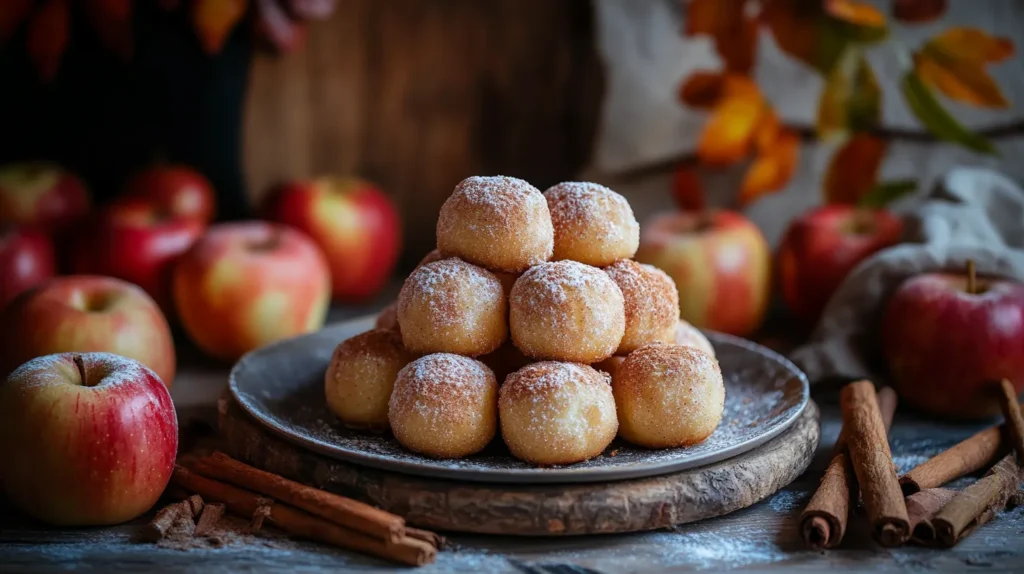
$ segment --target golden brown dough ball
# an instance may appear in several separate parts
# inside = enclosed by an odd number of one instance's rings
[[[605,269],[606,273],[614,280],[623,294],[625,314],[625,332],[616,354],[626,354],[644,345],[656,342],[673,343],[680,311],[678,291],[674,282],[666,273],[652,266],[637,263],[631,260],[620,260]]]
[[[392,430],[397,440],[409,450],[434,458],[460,458],[480,451],[492,440],[497,431],[498,417],[497,409],[498,385],[492,372],[481,361],[453,354],[439,353],[422,357],[410,363],[398,373],[389,406],[388,414]]]
[[[493,273],[457,258],[448,258],[425,265],[413,271],[406,280],[399,294],[397,315],[404,344],[411,351],[418,353],[447,352],[471,356],[481,355],[494,351],[507,339],[508,329],[507,321],[508,311],[507,298],[500,282]]]
[[[679,345],[685,345],[694,347],[706,352],[713,357],[717,357],[714,347],[704,334],[698,329],[683,319],[680,319],[677,324],[674,336],[674,342]]]
[[[614,380],[618,373],[621,366],[625,359],[625,355],[613,355],[602,361],[591,365],[598,370],[607,373]]]
[[[513,455],[522,460],[538,465],[570,464],[599,456],[615,437],[618,425],[614,400],[607,375],[585,365],[548,361],[529,365],[510,375],[499,391],[499,407],[502,436]]]
[[[612,355],[619,346],[625,329],[625,318],[622,292],[606,273],[596,268],[573,261],[561,261],[541,264],[530,269],[517,280],[510,294],[510,323],[512,340],[523,353],[532,358],[568,361],[588,364],[601,361]]]
[[[713,433],[721,419],[724,408],[725,390],[721,371],[717,361],[705,352],[693,347],[668,344],[653,344],[633,351],[626,357],[612,385],[618,411],[620,436],[633,444],[651,448],[679,447],[700,443]]]
[[[435,249],[427,253],[421,260],[417,265],[416,268],[422,267],[423,265],[448,258],[435,248]]]
[[[391,330],[399,334],[400,330],[397,318],[397,300],[389,304],[380,311],[375,321],[375,328],[378,329]]]
[[[512,342],[507,342],[493,352],[479,357],[479,360],[489,367],[494,373],[498,384],[501,385],[509,374],[533,362],[530,358],[526,357]]]
[[[547,203],[539,190],[523,180],[502,176],[490,177],[474,176],[461,181],[441,208],[437,223],[437,244],[440,251],[493,270],[516,273],[550,259],[553,249],[553,231]]]
[[[573,260],[602,268],[620,259],[630,259],[636,252],[639,245],[639,225],[628,202],[624,197],[602,185],[586,182],[563,182],[548,189],[544,193],[551,216],[554,232],[554,243],[553,260]]]
[[[371,330],[345,340],[335,348],[325,375],[325,391],[327,403],[330,409],[346,427],[379,431],[388,429],[388,404],[398,372],[415,357],[403,347],[399,334],[388,330]]]

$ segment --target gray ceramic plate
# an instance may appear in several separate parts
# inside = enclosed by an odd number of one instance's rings
[[[534,483],[596,482],[651,476],[702,466],[729,458],[754,448],[775,437],[792,424],[805,407],[810,394],[806,376],[784,357],[750,341],[718,333],[707,333],[716,350],[725,379],[726,395],[724,416],[717,430],[705,442],[691,447],[657,450],[641,449],[616,440],[603,455],[586,462],[553,468],[537,468],[514,459],[499,438],[480,454],[454,461],[435,460],[406,451],[392,436],[361,433],[343,428],[326,407],[323,392],[323,377],[333,349],[340,341],[373,327],[374,316],[328,326],[318,332],[274,344],[248,354],[235,365],[230,376],[230,390],[241,407],[262,424],[285,439],[323,455],[366,466],[415,475],[479,482]]]

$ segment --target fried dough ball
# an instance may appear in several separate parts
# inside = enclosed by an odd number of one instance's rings
[[[498,423],[498,385],[490,369],[475,359],[447,353],[438,353],[422,357],[410,363],[399,372],[389,404],[388,415],[395,438],[409,450],[434,458],[460,458],[480,451],[495,437]]]
[[[586,182],[562,182],[544,191],[554,230],[554,243],[553,260],[572,260],[602,268],[620,259],[631,259],[638,249],[640,227],[627,200],[622,196],[602,185]]]
[[[657,343],[635,350],[626,357],[612,384],[620,425],[619,432],[623,439],[640,446],[651,448],[679,447],[700,443],[712,434],[720,422],[724,408],[725,391],[722,374],[717,359],[694,347]]]
[[[530,358],[526,357],[514,344],[509,341],[504,344],[495,351],[486,355],[479,357],[479,360],[489,367],[494,373],[499,386],[503,383],[508,375],[533,362]]]
[[[489,177],[475,176],[461,181],[441,208],[437,223],[437,246],[441,252],[457,256],[472,263],[497,271],[517,273],[550,259],[553,249],[553,230],[547,203],[539,190],[523,180],[504,176]]]
[[[537,359],[557,360],[589,364],[601,361],[611,356],[620,345],[625,327],[624,302],[622,292],[607,274],[597,268],[572,261],[561,261],[541,264],[530,269],[517,280],[510,294],[510,323],[512,340],[525,355]]]
[[[616,436],[618,425],[614,399],[609,382],[609,376],[586,365],[549,361],[529,365],[510,375],[499,391],[499,410],[502,436],[513,455],[522,460],[541,466],[577,463],[600,455]]]
[[[377,329],[365,332],[345,340],[335,348],[325,375],[325,391],[328,407],[347,427],[377,431],[388,430],[388,404],[398,372],[415,357],[403,347],[399,334],[393,331]]]
[[[679,345],[686,345],[694,347],[706,352],[713,357],[717,357],[714,347],[704,334],[698,329],[683,319],[679,319],[674,334],[674,342]]]
[[[625,314],[625,331],[617,353],[623,355],[647,344],[655,342],[675,342],[675,329],[680,313],[678,292],[674,281],[664,272],[652,266],[637,263],[624,258],[607,267],[605,271],[615,282],[623,293]]]
[[[444,255],[436,248],[426,254],[417,265],[416,268],[418,268],[430,263],[448,258]]]
[[[425,265],[413,271],[406,280],[399,294],[397,315],[404,344],[411,351],[421,354],[437,352],[446,352],[472,356],[486,354],[496,350],[508,337],[508,304],[502,285],[493,273],[457,258],[448,258]]]
[[[607,373],[614,380],[618,373],[626,357],[625,355],[614,355],[602,361],[592,365],[594,369]]]
[[[400,334],[400,330],[397,318],[397,300],[389,304],[381,310],[376,319],[374,328],[394,331]]]

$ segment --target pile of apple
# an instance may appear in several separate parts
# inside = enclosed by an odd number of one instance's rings
[[[398,214],[387,196],[368,182],[349,178],[325,178],[283,186],[271,196],[264,221],[215,223],[215,193],[206,177],[185,166],[155,165],[132,176],[117,199],[95,209],[85,185],[71,173],[50,163],[0,166],[0,380],[0,461],[0,483],[14,503],[38,519],[61,524],[109,524],[131,519],[154,505],[169,478],[177,451],[177,424],[169,392],[177,367],[171,325],[178,325],[205,354],[230,362],[249,351],[281,339],[316,330],[323,325],[331,299],[353,302],[374,295],[389,278],[401,247]]]

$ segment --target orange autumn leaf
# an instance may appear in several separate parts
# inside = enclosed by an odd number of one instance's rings
[[[946,10],[947,6],[947,0],[894,0],[893,9],[893,15],[896,19],[906,23],[923,23],[935,20],[942,16]]]
[[[759,150],[758,155],[753,162],[744,176],[738,201],[741,206],[747,205],[767,194],[781,190],[793,177],[799,160],[800,144],[800,139],[798,134],[792,130],[785,128],[777,131],[777,137],[771,144]]]
[[[875,6],[854,0],[825,0],[825,11],[834,18],[855,25],[874,28],[884,27],[886,23],[885,17]]]
[[[824,192],[826,204],[857,204],[864,195],[869,192],[876,183],[879,169],[887,148],[885,141],[865,133],[857,133],[836,152],[830,163],[825,177]]]
[[[1013,45],[1010,40],[991,36],[981,30],[970,28],[953,28],[928,41],[914,56],[915,69],[922,81],[940,91],[951,99],[974,106],[986,108],[1005,108],[1010,105],[995,80],[988,74],[985,66],[989,63],[1001,61],[1013,54]]]
[[[724,98],[715,108],[698,141],[697,154],[702,163],[712,166],[725,166],[736,162],[746,156],[750,149],[754,134],[762,114],[763,101],[759,94],[742,93]]]
[[[687,36],[708,35],[713,38],[716,51],[724,62],[726,70],[746,74],[752,69],[756,53],[758,26],[757,19],[747,10],[748,4],[747,0],[692,0],[687,6],[687,13],[684,32]]]
[[[696,108],[707,109],[714,107],[722,98],[745,94],[758,96],[760,92],[754,81],[747,76],[742,75],[700,70],[691,74],[681,85],[679,97],[686,104]]]
[[[772,0],[764,5],[761,17],[771,32],[776,43],[782,51],[813,67],[819,68],[820,20],[822,15],[821,0]]]
[[[212,55],[219,53],[232,30],[244,14],[247,6],[247,0],[193,0],[192,9],[192,20],[205,53]]]
[[[44,81],[49,81],[53,79],[59,67],[61,57],[68,42],[70,26],[70,17],[68,0],[46,0],[33,16],[29,26],[28,44],[27,48],[30,59],[34,64],[40,77]]]
[[[673,185],[672,189],[673,197],[679,209],[686,211],[700,211],[706,208],[706,200],[703,188],[694,165],[689,162],[683,162],[678,165],[673,175]]]
[[[27,17],[31,10],[34,0],[5,0],[5,6],[0,12],[0,43],[6,42],[17,28]]]
[[[132,12],[132,0],[85,0],[84,7],[87,15],[97,35],[106,48],[112,51],[125,60],[130,58],[133,47],[131,20]]]
[[[781,125],[778,116],[773,108],[769,106],[765,106],[762,111],[762,115],[758,122],[754,137],[754,145],[758,153],[764,153],[780,138]]]

